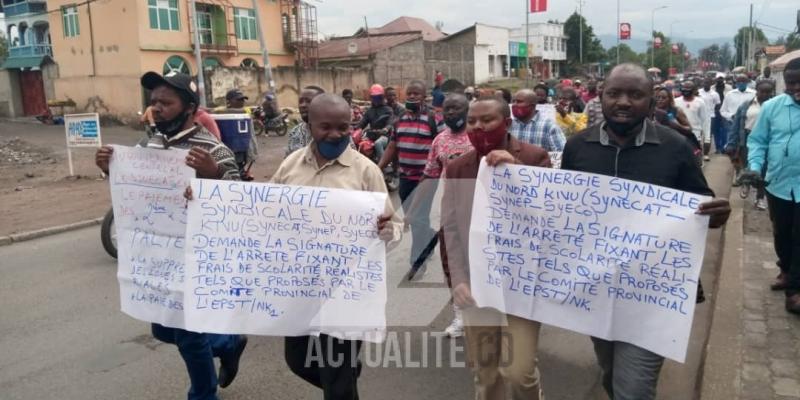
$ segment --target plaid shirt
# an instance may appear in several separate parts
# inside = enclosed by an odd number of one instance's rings
[[[549,152],[562,151],[566,142],[566,138],[557,124],[552,119],[541,117],[541,113],[536,113],[532,119],[526,123],[514,118],[511,127],[511,134],[519,140],[531,144],[538,146]]]

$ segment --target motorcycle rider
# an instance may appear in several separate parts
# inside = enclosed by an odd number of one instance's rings
[[[385,104],[385,90],[380,84],[373,84],[370,89],[371,106],[366,112],[361,120],[355,127],[362,130],[362,136],[361,141],[366,140],[371,141],[374,145],[374,150],[375,160],[380,160],[388,143],[388,135],[394,119],[394,113],[391,107]],[[364,147],[360,146],[360,150]]]
[[[394,116],[394,121],[390,124],[394,126],[394,122],[402,116],[406,111],[402,104],[397,103],[397,92],[395,88],[390,86],[385,89],[385,94],[386,104],[393,110]]]

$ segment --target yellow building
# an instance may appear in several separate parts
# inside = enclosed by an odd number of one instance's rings
[[[58,68],[57,77],[54,81],[55,100],[74,100],[78,110],[94,111],[127,119],[143,108],[143,95],[139,80],[140,76],[147,71],[167,72],[178,71],[197,76],[198,67],[195,61],[193,19],[189,12],[192,0],[109,0],[82,2],[77,3],[73,0],[47,0],[52,56]],[[258,17],[254,11],[252,0],[198,0],[196,3],[201,53],[205,69],[220,66],[263,66],[255,18],[259,18],[269,53],[270,64],[274,66],[295,65],[295,56],[284,41],[291,41],[291,35],[284,34],[293,18],[288,17],[299,0],[258,0]]]

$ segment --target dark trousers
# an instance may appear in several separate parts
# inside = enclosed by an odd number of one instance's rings
[[[723,152],[726,145],[728,141],[728,123],[722,116],[717,116],[711,120],[711,132],[712,134],[716,152]]]
[[[160,341],[176,345],[186,365],[191,384],[187,399],[192,400],[216,400],[217,386],[218,382],[213,358],[227,355],[234,352],[240,339],[239,335],[230,335],[198,333],[176,328],[171,328],[156,324],[152,324],[151,328],[153,336]]]
[[[800,204],[793,201],[784,200],[776,197],[767,192],[768,205],[773,227],[774,243],[774,248],[779,260],[778,263],[783,273],[788,275],[788,287],[786,291],[786,295],[792,295],[800,293]]]
[[[437,181],[435,180],[425,180],[420,187],[420,181],[408,179],[401,177],[399,181],[399,185],[398,190],[404,212],[410,223],[412,238],[412,246],[410,258],[410,262],[413,267],[419,267],[430,255],[437,245],[438,239],[437,232],[431,228],[430,219],[430,214]],[[415,196],[424,196],[415,203],[419,205],[418,209],[411,210],[410,208]]]
[[[309,383],[323,390],[324,400],[358,400],[357,381],[361,367],[359,353],[363,343],[359,341],[354,341],[337,339],[322,333],[319,337],[313,336],[285,337],[285,359],[292,372]]]

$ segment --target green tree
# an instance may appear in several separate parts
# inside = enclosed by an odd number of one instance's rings
[[[619,46],[619,59],[620,63],[642,63],[641,56],[632,49],[626,43],[621,43]],[[615,66],[617,63],[617,46],[614,46],[607,50],[606,59],[611,67]]]
[[[579,72],[582,68],[580,65],[580,40],[581,24],[583,27],[583,63],[593,63],[603,61],[606,57],[606,53],[600,41],[595,35],[591,26],[586,23],[586,19],[574,12],[564,23],[564,33],[568,36],[567,43],[567,57],[568,69],[573,73]]]
[[[751,27],[741,27],[738,31],[734,38],[734,46],[736,50],[736,56],[734,62],[736,66],[744,65],[747,55],[747,45],[749,42]],[[753,43],[754,47],[758,42],[767,43],[768,41],[763,31],[759,28],[753,28]]]
[[[728,70],[733,68],[732,63],[733,65],[733,55],[730,43],[725,43],[720,47],[719,64],[720,65],[719,69],[723,71]]]
[[[796,32],[789,34],[785,39],[785,44],[787,51],[792,51],[800,49],[800,33]]]

